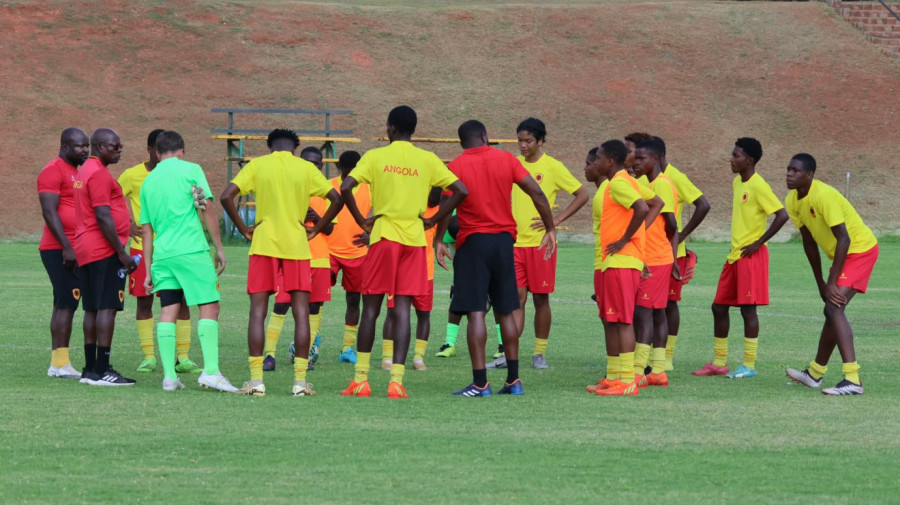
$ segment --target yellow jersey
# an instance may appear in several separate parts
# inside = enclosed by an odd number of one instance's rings
[[[783,208],[781,202],[772,190],[770,186],[759,173],[754,173],[746,182],[742,181],[740,175],[736,176],[733,181],[733,201],[731,250],[727,258],[728,263],[733,263],[739,259],[743,248],[758,240],[765,233],[768,216]]]
[[[848,254],[864,253],[877,245],[877,240],[871,230],[866,226],[857,212],[847,199],[833,187],[817,180],[813,180],[808,194],[803,198],[798,198],[797,190],[791,190],[786,197],[785,206],[792,221],[797,228],[805,227],[829,259],[834,259],[836,240],[831,228],[844,223],[850,240]]]
[[[577,191],[582,185],[561,162],[544,153],[535,163],[526,162],[524,156],[516,157],[539,185],[547,198],[551,208],[555,204],[556,194],[561,190],[571,194]],[[531,228],[535,218],[540,216],[530,197],[520,188],[516,184],[513,188],[512,197],[512,209],[517,228],[515,247],[538,247],[545,234],[545,230],[536,230]]]
[[[144,181],[151,172],[146,167],[145,162],[129,168],[122,172],[118,179],[118,183],[122,188],[123,194],[128,200],[132,210],[133,218],[135,223],[140,223],[141,204],[140,201],[140,191]],[[142,238],[139,236],[131,238],[130,247],[135,249],[142,250]]]

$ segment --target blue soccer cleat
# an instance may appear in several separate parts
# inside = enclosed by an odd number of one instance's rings
[[[498,393],[498,394],[503,395],[524,395],[525,393],[522,383],[520,379],[516,379],[513,383],[505,383],[504,385]]]
[[[339,362],[345,363],[357,364],[357,355],[355,351],[352,346],[349,346],[341,352],[339,356]]]
[[[452,394],[457,396],[472,397],[489,397],[493,395],[489,382],[483,389],[478,387],[473,383],[461,390],[453,392]]]
[[[738,368],[726,374],[726,378],[736,379],[757,377],[757,373],[755,369],[752,369],[744,365],[740,365]]]

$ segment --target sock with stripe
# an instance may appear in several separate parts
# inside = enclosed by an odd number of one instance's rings
[[[609,381],[620,379],[620,356],[611,356],[607,355],[607,360],[606,379],[611,380]]]
[[[656,374],[662,373],[665,371],[666,351],[666,347],[653,347],[650,351],[650,364],[652,368],[651,373]]]
[[[344,334],[342,351],[348,349],[346,348],[351,348],[355,345],[357,336],[358,329],[358,325],[353,325],[345,324],[345,330]]]
[[[651,346],[646,344],[638,343],[635,346],[634,356],[633,360],[634,364],[633,368],[636,375],[642,375],[649,361]]]
[[[273,312],[270,316],[266,329],[265,346],[265,355],[275,357],[277,346],[283,327],[286,315],[280,315]]]
[[[447,322],[445,344],[454,347],[458,339],[459,325]]]
[[[623,383],[628,384],[634,383],[635,379],[635,369],[634,365],[635,359],[635,352],[629,352],[627,353],[620,353],[619,357],[620,359],[620,379]]]
[[[383,343],[382,361],[388,360],[393,361],[394,341],[385,339]]]
[[[728,350],[728,341],[727,337],[714,337],[714,365],[721,367],[726,367]]]
[[[263,366],[263,356],[248,356],[248,362],[250,370],[250,381],[262,381],[263,377],[262,364]]]
[[[424,360],[424,357],[427,351],[428,342],[429,341],[425,340],[415,339],[414,356],[414,360]]]
[[[217,374],[219,371],[219,326],[217,320],[207,319],[200,319],[198,322],[198,338],[200,342],[203,359],[204,371],[207,374]]]
[[[744,366],[751,369],[755,369],[755,364],[757,356],[758,342],[758,338],[744,338],[744,348],[745,346],[744,355]]]
[[[359,383],[367,381],[370,365],[370,357],[371,353],[358,352],[357,357],[357,362],[355,366],[355,375],[353,381]]]
[[[544,339],[536,338],[535,341],[535,345],[533,355],[546,355],[546,351],[548,343],[548,339]]]
[[[306,382],[309,359],[307,358],[300,358],[299,356],[295,358],[293,366],[294,368],[294,380],[299,381]]]
[[[827,371],[827,365],[819,365],[816,361],[811,361],[808,370],[809,375],[814,379],[817,380],[821,379],[825,375]]]
[[[666,368],[672,368],[676,344],[678,339],[678,335],[668,335],[666,347],[666,355],[665,362]]]
[[[136,321],[137,330],[142,352],[145,360],[153,358],[155,353],[153,338],[153,332],[154,322],[152,318],[151,319],[137,320]]]
[[[396,382],[402,385],[405,372],[405,364],[393,364],[390,373],[390,377],[392,382]]]
[[[169,322],[159,322],[157,325],[157,337],[159,345],[160,358],[163,368],[164,377],[170,379],[177,379],[177,374],[175,370],[176,354],[176,324]]]
[[[176,350],[178,360],[184,360],[189,359],[189,353],[191,342],[191,319],[185,320],[176,320],[175,326]]]
[[[845,379],[859,386],[861,383],[859,376],[860,367],[856,361],[842,364],[842,371]]]

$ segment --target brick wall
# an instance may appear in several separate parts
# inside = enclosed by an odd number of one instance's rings
[[[882,5],[876,1],[826,0],[845,20],[864,32],[868,40],[880,46],[884,52],[896,57],[900,58],[900,22]],[[900,14],[900,2],[886,2],[895,13]]]

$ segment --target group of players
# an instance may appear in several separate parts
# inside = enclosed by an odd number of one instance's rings
[[[248,334],[250,379],[238,390],[218,370],[218,281],[225,264],[214,198],[200,166],[183,160],[184,140],[177,132],[156,130],[148,137],[148,160],[123,172],[117,183],[107,168],[120,160],[122,145],[117,132],[101,127],[90,136],[75,127],[63,131],[59,155],[38,176],[38,193],[46,225],[39,250],[53,287],[51,377],[73,378],[90,385],[127,386],[135,383],[117,372],[109,362],[116,313],[124,308],[125,274],[130,274],[129,290],[137,299],[137,326],[144,357],[137,372],[156,370],[152,309],[154,293],[162,306],[156,332],[165,390],[183,389],[177,373],[197,373],[200,386],[254,396],[266,395],[263,373],[275,369],[275,351],[288,309],[296,322],[291,354],[294,371],[293,396],[315,395],[306,375],[317,360],[322,309],[340,272],[347,301],[344,339],[339,359],[356,367],[344,396],[370,396],[369,371],[377,320],[387,296],[382,367],[390,371],[388,398],[405,398],[404,373],[411,336],[411,307],[418,316],[413,367],[424,371],[433,297],[434,262],[446,268],[450,252],[444,236],[455,239],[454,276],[446,341],[436,356],[453,357],[461,316],[466,316],[473,382],[453,394],[466,397],[492,396],[486,368],[505,368],[508,375],[498,394],[524,395],[517,353],[525,322],[524,306],[531,291],[535,310],[533,367],[544,369],[551,322],[549,295],[555,288],[556,228],[588,202],[588,193],[563,164],[542,151],[547,132],[542,122],[530,117],[516,128],[521,157],[491,147],[484,124],[471,119],[457,129],[463,152],[448,165],[411,143],[418,119],[410,106],[391,110],[387,120],[388,145],[364,153],[344,152],[337,163],[341,174],[329,181],[322,174],[322,153],[314,147],[298,151],[299,139],[292,130],[273,130],[266,140],[270,153],[249,161],[218,199],[238,231],[250,241],[247,292],[251,300]],[[595,239],[594,294],[606,337],[607,367],[605,377],[585,389],[598,396],[633,396],[646,386],[667,386],[679,330],[681,287],[692,279],[696,257],[683,243],[709,213],[709,203],[687,176],[668,163],[663,140],[645,133],[634,133],[589,150],[584,169],[585,179],[597,187],[592,206]],[[878,255],[877,240],[842,194],[814,178],[817,162],[805,152],[792,157],[787,169],[788,194],[784,206],[755,168],[763,149],[754,138],[739,138],[733,149],[732,249],[722,269],[714,302],[714,359],[692,375],[754,378],[759,324],[755,307],[768,304],[768,242],[790,218],[797,225],[825,307],[825,321],[815,359],[803,370],[787,369],[790,379],[815,389],[820,387],[835,346],[843,359],[843,380],[822,392],[834,395],[863,394],[851,332],[843,310],[856,293],[864,292]],[[733,371],[726,365],[730,310],[739,306],[744,322],[745,361]],[[70,364],[68,350],[73,316],[80,300],[84,308],[85,367],[80,373]],[[198,335],[203,353],[203,368],[190,360],[190,306],[199,306]],[[500,345],[492,363],[486,363],[486,313],[493,310]],[[255,223],[246,223],[234,199],[251,193],[255,201]],[[551,210],[559,190],[575,196],[555,217]],[[819,247],[834,261],[827,277],[823,275]],[[695,206],[690,221],[682,225],[684,204]],[[277,295],[266,327],[270,295]],[[215,246],[212,257],[203,224]]]

